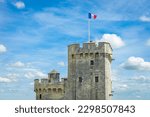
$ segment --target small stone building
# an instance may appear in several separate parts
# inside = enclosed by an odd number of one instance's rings
[[[59,75],[59,73],[58,73],[54,70],[48,74],[48,78],[46,79],[41,79],[41,82],[37,79],[35,79],[35,83],[34,90],[36,94],[36,99],[44,99],[44,100],[49,99],[53,99],[78,100],[100,100],[111,99],[112,95],[112,89],[111,72],[112,52],[112,50],[111,45],[107,42],[100,42],[97,44],[93,42],[89,42],[91,43],[83,43],[82,47],[81,48],[79,44],[73,44],[68,46],[68,78],[62,78],[60,82]]]
[[[35,80],[34,86],[34,90],[36,93],[36,99],[39,100],[43,99],[46,100],[52,100],[56,99],[56,100],[60,99],[58,100],[64,99],[64,91],[65,93],[64,86],[64,78],[61,78],[61,82],[60,79],[59,75],[60,75],[57,71],[53,70],[49,73],[48,74],[48,78],[40,79],[42,80],[36,79]]]

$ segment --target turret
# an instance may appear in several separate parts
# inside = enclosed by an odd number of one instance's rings
[[[60,78],[59,80],[59,75],[60,75],[56,70],[52,70],[49,74],[48,72],[48,82],[50,83],[54,83],[59,82]]]

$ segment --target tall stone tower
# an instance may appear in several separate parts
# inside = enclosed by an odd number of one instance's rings
[[[109,43],[105,42],[99,42],[97,46],[96,43],[91,42],[89,43],[83,43],[83,47],[79,47],[81,46],[78,44],[73,44],[68,46],[68,77],[65,89],[65,95],[64,99],[77,100],[100,100],[111,99],[112,93],[111,95],[112,90],[111,71],[112,51],[111,45]]]

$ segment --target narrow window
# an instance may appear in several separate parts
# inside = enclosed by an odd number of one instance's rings
[[[72,59],[76,58],[75,57],[74,53],[73,55],[72,53]]]
[[[42,94],[40,94],[39,98],[42,99]]]
[[[95,53],[95,58],[98,58],[99,57],[99,53],[97,53],[99,52]]]
[[[82,77],[79,77],[79,82],[82,83]]]
[[[98,82],[98,76],[95,77],[95,82]]]
[[[90,62],[90,65],[94,65],[94,61],[92,59]]]

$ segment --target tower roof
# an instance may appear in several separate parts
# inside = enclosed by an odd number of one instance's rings
[[[50,73],[58,73],[54,68]]]

